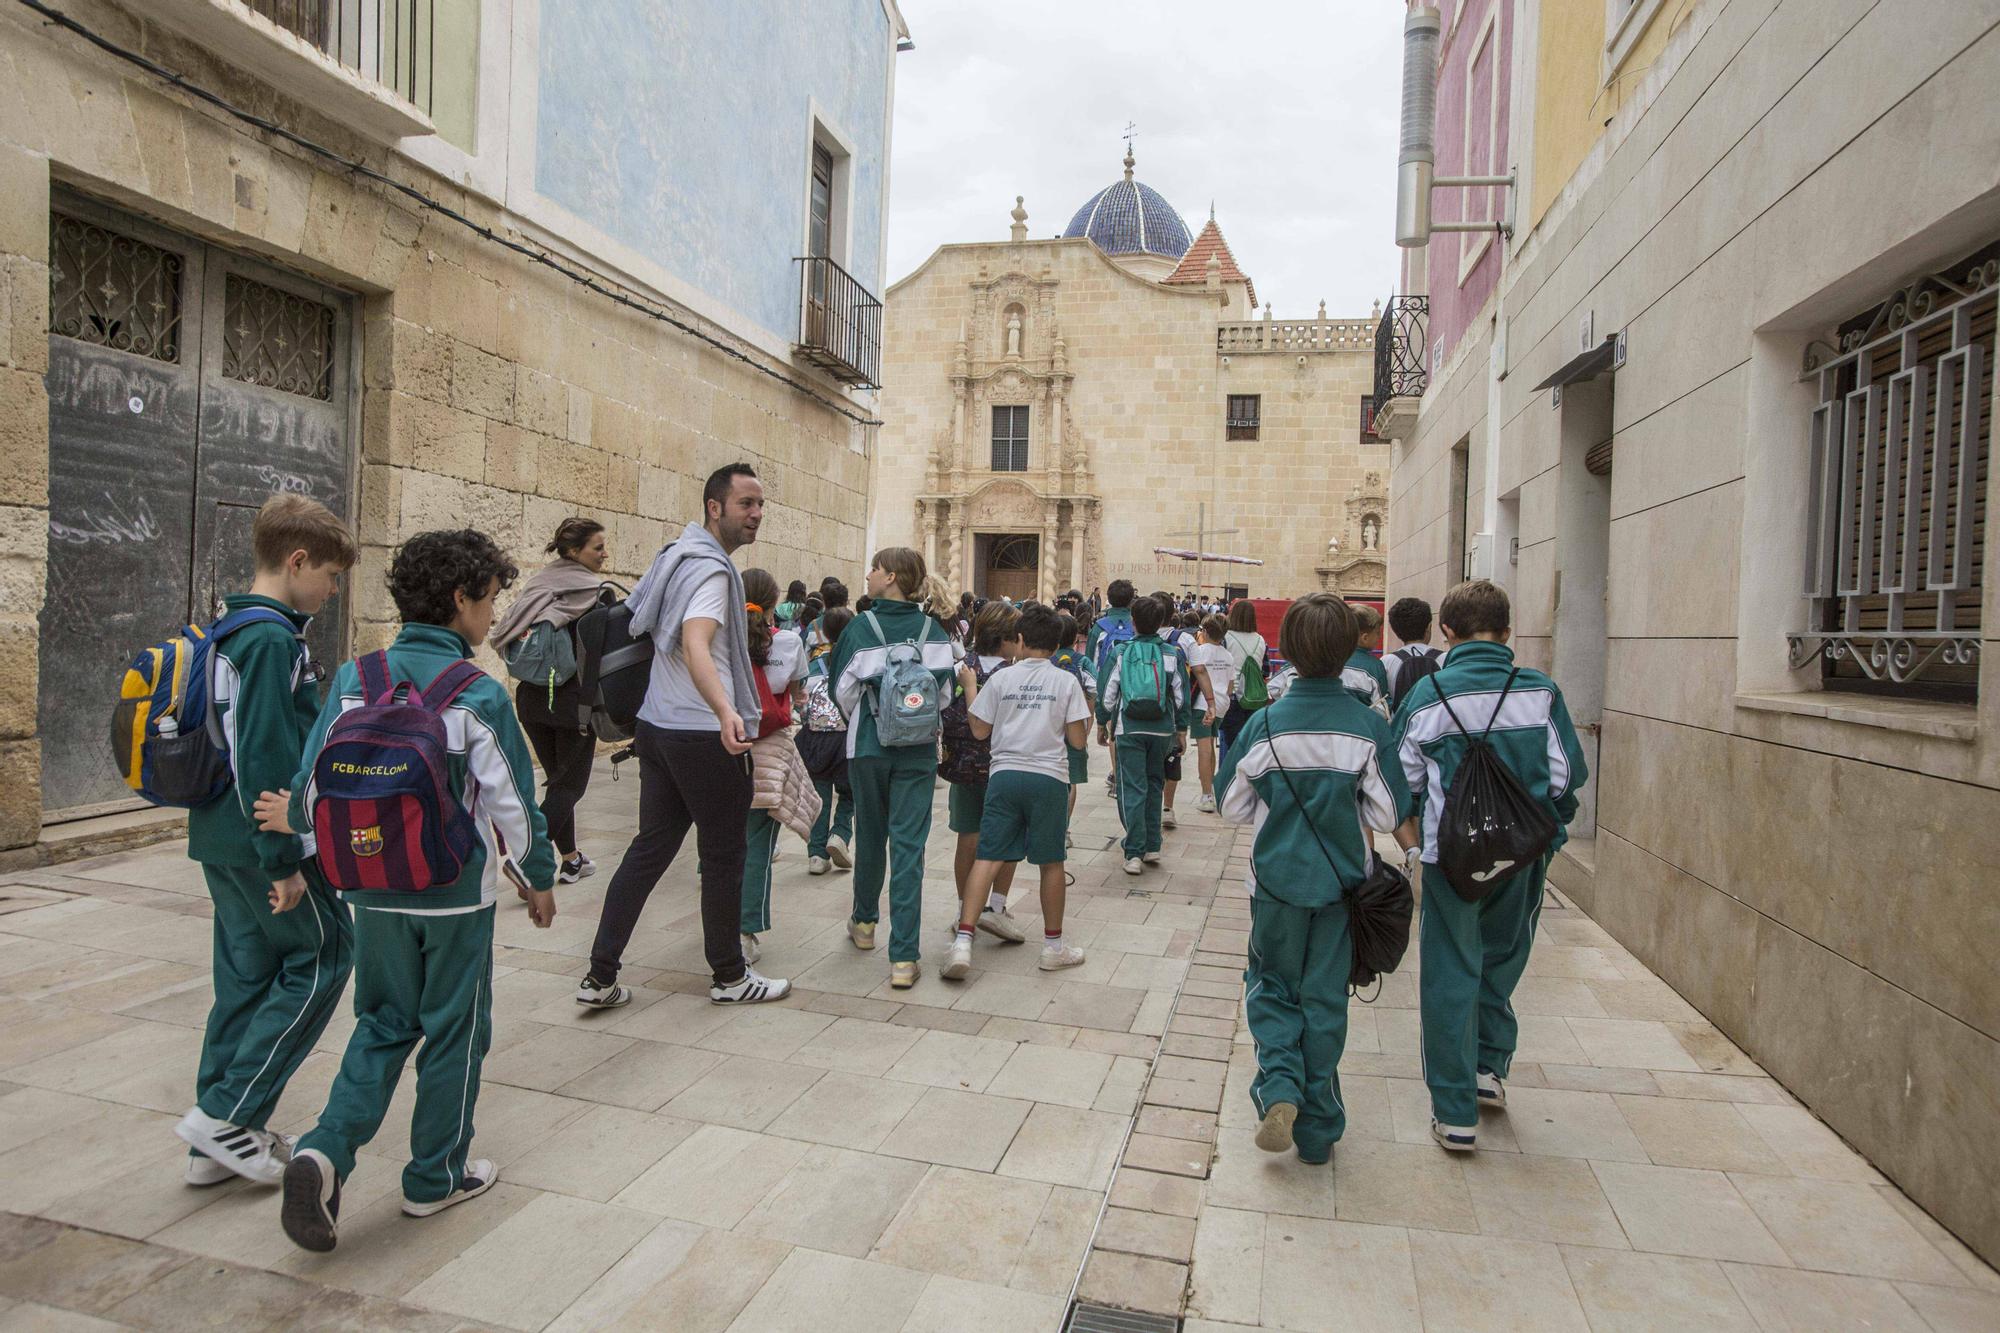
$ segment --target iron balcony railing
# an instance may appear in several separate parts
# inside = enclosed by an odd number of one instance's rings
[[[825,370],[844,383],[870,389],[879,388],[883,304],[837,264],[825,256],[795,259],[800,271],[801,324],[797,350],[808,361]]]
[[[436,0],[246,0],[249,9],[352,71],[392,91],[427,115],[431,114],[434,95]]]
[[[1427,350],[1428,296],[1392,296],[1383,312],[1375,337],[1375,360],[1374,406],[1378,411],[1394,397],[1421,397],[1428,385]]]

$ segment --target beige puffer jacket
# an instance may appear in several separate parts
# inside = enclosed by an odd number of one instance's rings
[[[753,809],[767,810],[785,827],[803,838],[809,838],[812,827],[820,815],[822,803],[794,743],[792,727],[753,741],[751,752],[753,763]]]

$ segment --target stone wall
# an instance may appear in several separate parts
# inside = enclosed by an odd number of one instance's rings
[[[46,564],[49,426],[46,392],[50,182],[55,180],[213,243],[250,253],[356,294],[361,333],[356,518],[363,553],[338,605],[352,620],[357,648],[380,646],[395,630],[382,576],[395,543],[427,527],[474,525],[494,534],[527,570],[543,562],[542,547],[563,516],[584,512],[608,525],[612,576],[632,580],[669,535],[698,513],[700,480],[717,465],[746,458],[760,471],[770,503],[760,542],[741,556],[787,581],[839,570],[858,583],[867,510],[866,428],[675,329],[624,309],[385,190],[330,170],[7,6],[0,10],[0,473],[0,849],[35,842],[40,822],[36,632]],[[485,225],[506,228],[498,208],[277,97],[192,46],[144,29],[123,9],[95,0],[65,6],[83,22],[227,97],[436,194]],[[163,632],[179,611],[162,609]]]
[[[1651,101],[1624,110],[1542,226],[1517,238],[1493,313],[1505,321],[1506,379],[1493,383],[1484,344],[1452,353],[1395,468],[1391,593],[1438,597],[1457,575],[1446,567],[1450,450],[1465,441],[1473,458],[1469,529],[1482,527],[1489,446],[1500,518],[1518,522],[1520,563],[1500,567],[1515,596],[1524,659],[1561,662],[1550,641],[1569,548],[1561,521],[1563,417],[1534,386],[1575,353],[1579,320],[1594,313],[1596,336],[1627,330],[1630,359],[1611,381],[1616,460],[1610,482],[1608,619],[1595,862],[1563,864],[1557,880],[1585,908],[1909,1193],[1990,1260],[2000,1250],[2000,994],[1991,943],[2000,937],[2000,669],[1991,650],[2000,543],[1985,550],[1985,659],[1976,706],[1821,693],[1816,669],[1788,670],[1783,632],[1802,628],[1799,462],[1808,437],[1797,378],[1806,343],[1921,272],[2000,238],[2000,167],[1989,148],[2000,41],[1991,7],[1797,0],[1729,0],[1667,46]]]

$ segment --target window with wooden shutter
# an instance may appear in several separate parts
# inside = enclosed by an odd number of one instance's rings
[[[1982,621],[1984,539],[1994,391],[1996,300],[2000,300],[2000,243],[1927,276],[1840,326],[1836,354],[1807,362],[1820,394],[1810,422],[1807,568],[1808,629],[1790,638],[1795,668],[1819,659],[1826,687],[1967,702],[1975,697]]]

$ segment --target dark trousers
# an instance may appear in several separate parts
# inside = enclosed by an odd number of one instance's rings
[[[577,850],[574,809],[587,790],[595,751],[595,737],[572,726],[554,725],[523,717],[522,727],[543,770],[545,786],[540,807],[545,818],[551,843],[564,857]]]
[[[634,743],[640,766],[639,829],[608,887],[592,952],[591,974],[603,983],[615,979],[640,913],[662,874],[672,864],[691,825],[696,831],[705,953],[715,985],[734,985],[746,972],[740,942],[741,884],[746,851],[746,824],[753,797],[749,755],[730,755],[721,744],[719,732],[665,730],[640,721]]]
[[[1238,702],[1232,702],[1227,711],[1218,718],[1217,733],[1220,741],[1218,759],[1219,766],[1221,754],[1234,744],[1239,733],[1253,714],[1253,711],[1245,708]]]

